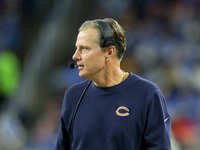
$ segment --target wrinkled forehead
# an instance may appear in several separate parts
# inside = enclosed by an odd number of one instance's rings
[[[95,43],[99,44],[99,43],[96,37],[97,37],[97,30],[92,28],[88,28],[90,29],[83,30],[79,32],[77,37],[76,46],[83,45],[89,45],[93,43]]]

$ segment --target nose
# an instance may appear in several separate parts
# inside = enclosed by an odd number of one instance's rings
[[[80,53],[78,49],[77,49],[74,54],[72,58],[72,59],[77,61],[81,59]]]

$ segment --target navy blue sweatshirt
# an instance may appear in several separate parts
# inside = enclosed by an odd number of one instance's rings
[[[92,82],[86,92],[80,104],[74,121],[72,147],[73,150],[148,150],[171,150],[170,137],[171,130],[170,119],[167,109],[165,100],[159,88],[153,83],[131,73],[130,73],[129,77],[119,84],[111,87],[103,88],[98,87]],[[80,97],[84,89],[89,81],[87,80],[69,87],[65,94],[62,107],[61,118],[57,141],[56,150],[70,150],[70,125],[75,108]]]

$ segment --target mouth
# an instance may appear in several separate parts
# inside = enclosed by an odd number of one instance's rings
[[[79,66],[78,69],[80,70],[84,68],[84,65],[77,65]]]

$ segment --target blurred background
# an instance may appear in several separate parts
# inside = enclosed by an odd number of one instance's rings
[[[200,150],[200,57],[200,0],[94,0],[0,0],[0,150],[54,150],[59,123],[62,102],[65,90],[71,85],[85,79],[79,77],[77,69],[70,70],[68,65],[75,50],[75,42],[79,27],[84,21],[99,18],[111,17],[119,22],[125,30],[127,42],[127,49],[123,60],[121,64],[121,68],[126,71],[130,71],[156,83],[159,87],[165,96],[171,118],[172,128],[172,144],[173,150]]]

